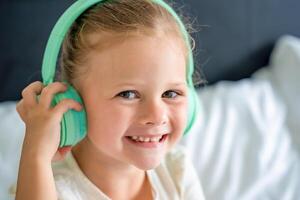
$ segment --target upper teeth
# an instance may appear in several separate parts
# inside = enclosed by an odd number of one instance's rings
[[[145,142],[150,142],[148,141],[153,142],[157,142],[162,138],[162,134],[161,136],[151,137],[134,136],[129,136],[130,138],[136,141]]]

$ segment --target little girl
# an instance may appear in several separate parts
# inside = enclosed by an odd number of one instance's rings
[[[61,72],[60,81],[45,85],[38,81],[30,84],[22,92],[22,99],[17,105],[17,111],[26,125],[25,135],[20,163],[16,195],[16,199],[45,200],[55,199],[76,200],[141,199],[166,199],[170,200],[185,199],[205,199],[196,173],[181,147],[176,145],[182,136],[187,124],[188,99],[187,68],[188,52],[190,51],[174,18],[166,9],[150,0],[117,0],[115,1],[105,1],[86,10],[73,24],[64,40],[61,55]],[[74,146],[59,148],[60,136],[60,122],[64,113],[70,109],[80,111],[84,106],[88,121],[86,137]],[[51,103],[54,95],[66,91],[67,85],[61,81],[66,81],[78,91],[82,98],[84,105],[67,98],[53,107]]]

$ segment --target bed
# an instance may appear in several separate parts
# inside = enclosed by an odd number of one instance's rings
[[[183,1],[175,1],[178,8],[187,11],[199,32],[193,33],[196,43],[195,55],[197,67],[200,68],[208,83],[197,90],[201,106],[199,117],[190,134],[182,139],[181,144],[185,146],[196,168],[207,199],[215,200],[228,199],[300,199],[300,193],[300,104],[300,28],[298,24],[300,3],[292,0],[280,1],[232,1],[221,2],[216,0],[187,0],[182,8]],[[74,1],[30,1],[22,2],[13,0],[0,2],[0,20],[4,28],[1,32],[0,80],[0,199],[13,199],[9,194],[9,187],[16,179],[21,146],[24,134],[24,125],[15,111],[15,104],[20,98],[20,91],[29,83],[40,78],[40,69],[43,51],[50,31],[60,13]]]

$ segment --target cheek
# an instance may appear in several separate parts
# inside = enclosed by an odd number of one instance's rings
[[[100,135],[96,137],[104,137],[108,135],[113,136],[121,136],[126,129],[126,125],[128,125],[131,114],[130,110],[120,106],[114,104],[102,102],[98,102],[97,104],[94,104],[94,106],[90,106],[85,109],[87,109],[88,127],[88,131],[89,133],[94,135],[95,134]]]
[[[183,132],[187,124],[188,115],[187,110],[188,112],[187,102],[185,101],[180,104],[173,108],[172,107],[171,113],[172,111],[171,117],[173,122],[173,126],[180,131]]]
[[[175,144],[179,142],[179,141],[182,137],[185,129],[187,125],[187,121],[188,117],[187,113],[188,109],[187,107],[187,103],[183,103],[179,106],[177,106],[172,109],[171,119],[172,123],[173,131],[171,135],[170,133],[170,136],[168,144],[168,149],[172,148]]]

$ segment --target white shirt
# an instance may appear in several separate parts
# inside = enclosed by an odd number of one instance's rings
[[[190,161],[185,154],[183,147],[178,146],[166,154],[160,165],[154,169],[148,170],[146,172],[152,188],[152,193],[155,200],[178,200],[182,199],[187,200],[203,200],[204,197],[198,176]],[[106,195],[89,180],[84,174],[79,167],[71,152],[69,152],[64,160],[52,165],[53,171],[58,197],[59,200],[110,200],[110,198]]]

